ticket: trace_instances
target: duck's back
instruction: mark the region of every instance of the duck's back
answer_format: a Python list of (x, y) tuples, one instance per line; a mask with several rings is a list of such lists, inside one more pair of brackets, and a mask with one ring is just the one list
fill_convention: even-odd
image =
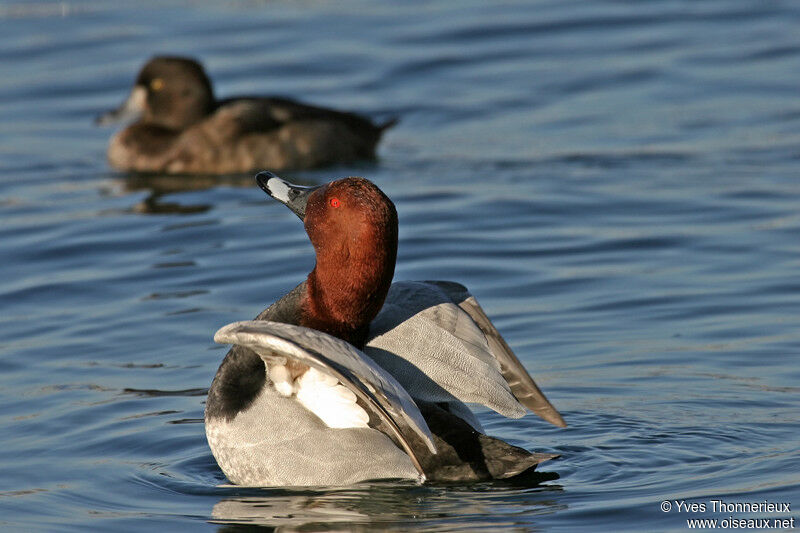
[(386, 126), (377, 126), (357, 115), (307, 105), (281, 98), (237, 98), (220, 102), (214, 111), (202, 121), (181, 131), (173, 131), (137, 123), (115, 136), (109, 150), (109, 159), (114, 167), (140, 171), (176, 173), (207, 173), (220, 174), (245, 172), (260, 168), (283, 169), (303, 169), (374, 158), (376, 146)]

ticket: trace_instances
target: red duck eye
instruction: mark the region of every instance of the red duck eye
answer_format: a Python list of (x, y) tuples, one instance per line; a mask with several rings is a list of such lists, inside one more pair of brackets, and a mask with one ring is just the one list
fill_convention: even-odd
[(340, 206), (340, 202), (338, 198), (331, 198), (329, 202), (330, 206), (336, 208), (337, 208)]

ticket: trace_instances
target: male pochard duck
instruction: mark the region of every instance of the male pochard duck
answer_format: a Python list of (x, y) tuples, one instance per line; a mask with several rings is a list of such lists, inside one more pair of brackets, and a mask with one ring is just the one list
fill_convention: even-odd
[(528, 408), (551, 423), (564, 428), (565, 422), (539, 389), (468, 290), (458, 283), (442, 281), (392, 283), (398, 242), (397, 214), (394, 205), (380, 189), (364, 178), (346, 178), (313, 188), (293, 185), (266, 171), (255, 176), (262, 189), (299, 215), (316, 253), (316, 264), (307, 279), (251, 321), (233, 323), (217, 331), (215, 341), (234, 345), (225, 357), (209, 390), (205, 416), (207, 438), (216, 460), (231, 482), (246, 485), (341, 485), (370, 479), (405, 478), (439, 481), (470, 481), (512, 477), (555, 455), (532, 453), (484, 434), (479, 421), (464, 403), (480, 403), (507, 417), (521, 418)]
[(104, 124), (128, 117), (139, 117), (137, 121), (112, 137), (107, 153), (110, 164), (119, 170), (144, 172), (216, 174), (240, 173), (266, 167), (277, 169), (304, 169), (374, 158), (376, 146), (384, 130), (392, 125), (394, 120), (378, 126), (360, 115), (308, 105), (280, 97), (245, 97), (216, 101), (210, 81), (199, 62), (184, 57), (154, 57), (141, 69), (128, 99), (120, 107), (97, 118), (99, 123)]

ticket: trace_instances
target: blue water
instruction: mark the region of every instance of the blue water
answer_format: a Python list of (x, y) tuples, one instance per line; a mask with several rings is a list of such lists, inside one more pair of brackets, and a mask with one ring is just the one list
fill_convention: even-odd
[[(0, 529), (26, 531), (210, 531), (254, 523), (289, 530), (351, 529), (401, 530), (686, 531), (686, 518), (800, 517), (800, 43), (800, 5), (787, 1), (578, 1), (424, 2), (210, 0), (125, 3), (79, 0), (64, 2), (0, 2), (0, 493)], [(354, 174), (371, 178), (395, 201), (401, 221), (397, 279), (452, 279), (468, 285), (570, 425), (560, 430), (531, 416), (511, 421), (485, 410), (479, 416), (490, 433), (529, 449), (563, 454), (544, 468), (561, 478), (535, 487), (500, 483), (448, 487), (385, 483), (342, 488), (244, 490), (228, 487), (205, 442), (202, 420), (205, 392), (227, 348), (211, 342), (215, 329), (231, 321), (251, 318), (306, 276), (314, 257), (297, 217), (253, 187), (252, 176), (217, 178), (130, 177), (108, 169), (104, 153), (111, 130), (92, 126), (93, 116), (120, 103), (142, 63), (156, 53), (193, 55), (204, 62), (220, 95), (276, 93), (383, 118), (401, 118), (382, 143), (377, 163), (284, 175), (310, 184)], [(714, 499), (726, 502), (784, 502), (792, 512), (713, 512)], [(660, 511), (662, 500), (705, 503), (707, 512)]]

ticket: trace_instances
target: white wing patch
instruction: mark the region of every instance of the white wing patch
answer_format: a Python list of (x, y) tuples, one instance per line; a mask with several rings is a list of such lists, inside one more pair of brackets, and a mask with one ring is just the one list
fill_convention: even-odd
[(295, 392), (295, 385), (290, 373), (285, 365), (270, 365), (268, 372), (269, 377), (278, 393), (284, 397), (291, 397)]
[[(275, 365), (286, 366), (289, 359), (334, 377), (349, 390), (353, 391), (361, 404), (351, 403), (347, 411), (355, 411), (356, 407), (369, 413), (370, 419), (379, 424), (379, 428), (371, 428), (384, 433), (397, 440), (409, 457), (418, 472), (424, 475), (418, 456), (409, 442), (409, 436), (413, 433), (422, 439), (431, 453), (436, 453), (433, 437), (421, 412), (409, 394), (392, 375), (361, 351), (345, 341), (316, 330), (288, 324), (259, 320), (239, 322), (227, 325), (216, 332), (214, 338), (216, 342), (241, 345), (257, 352), (268, 369)], [(275, 376), (293, 386), (298, 385), (297, 380), (290, 383), (289, 378), (280, 372)], [(355, 414), (356, 421), (364, 420), (364, 415)], [(351, 417), (334, 416), (335, 419), (346, 418), (352, 423)], [(354, 429), (367, 429), (360, 424)], [(304, 412), (312, 412), (303, 407)], [(268, 390), (273, 390), (270, 383)]]
[(309, 369), (295, 380), (292, 380), (290, 372), (284, 365), (270, 365), (269, 375), (277, 392), (282, 396), (287, 397), (295, 396), (298, 402), (318, 417), (330, 428), (368, 428), (369, 416), (365, 410), (357, 404), (357, 399), (354, 393), (343, 385), (334, 377), (323, 373), (313, 368)]

